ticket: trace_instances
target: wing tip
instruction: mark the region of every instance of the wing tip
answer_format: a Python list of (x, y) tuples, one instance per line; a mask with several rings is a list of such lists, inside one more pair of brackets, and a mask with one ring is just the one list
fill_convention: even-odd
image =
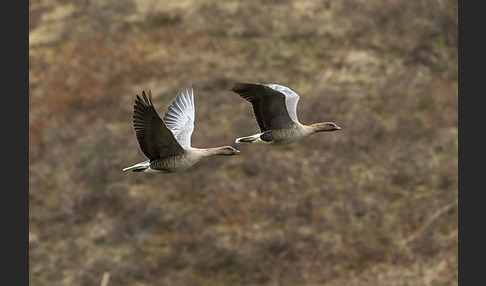
[(136, 106), (138, 102), (139, 103), (146, 106), (153, 106), (151, 91), (151, 89), (148, 89), (148, 91), (146, 94), (145, 90), (142, 90), (141, 96), (138, 94), (136, 94), (135, 104)]
[(172, 107), (173, 105), (178, 106), (180, 102), (183, 106), (178, 108), (185, 109), (194, 109), (194, 93), (192, 84), (188, 83), (190, 84), (186, 84), (182, 89), (181, 87), (172, 102), (171, 105)]
[(248, 88), (252, 85), (258, 85), (254, 83), (248, 83), (236, 82), (238, 83), (234, 83), (233, 86), (230, 90), (234, 92), (239, 93), (236, 91)]

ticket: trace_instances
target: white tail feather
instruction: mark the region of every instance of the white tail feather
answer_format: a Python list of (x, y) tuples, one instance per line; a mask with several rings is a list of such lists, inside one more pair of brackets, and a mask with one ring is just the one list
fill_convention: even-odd
[(247, 143), (263, 145), (270, 144), (272, 143), (261, 140), (260, 135), (261, 137), (262, 133), (258, 133), (258, 134), (237, 138), (235, 141), (235, 143)]
[(143, 171), (144, 170), (150, 167), (150, 163), (149, 161), (145, 161), (140, 163), (139, 163), (129, 167), (122, 169), (122, 171), (137, 170)]

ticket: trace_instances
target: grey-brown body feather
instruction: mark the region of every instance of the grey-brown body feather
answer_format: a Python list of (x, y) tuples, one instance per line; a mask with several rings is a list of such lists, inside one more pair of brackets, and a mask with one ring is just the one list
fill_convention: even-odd
[(274, 145), (286, 145), (300, 140), (310, 135), (314, 132), (305, 126), (294, 124), (288, 128), (269, 130), (260, 135), (261, 140), (268, 142), (270, 142)]
[(203, 149), (193, 148), (189, 150), (185, 150), (183, 154), (175, 155), (167, 157), (160, 158), (153, 160), (150, 164), (150, 168), (156, 170), (166, 173), (170, 173), (174, 172), (181, 171), (190, 167), (205, 157), (215, 154), (217, 152), (209, 152)]

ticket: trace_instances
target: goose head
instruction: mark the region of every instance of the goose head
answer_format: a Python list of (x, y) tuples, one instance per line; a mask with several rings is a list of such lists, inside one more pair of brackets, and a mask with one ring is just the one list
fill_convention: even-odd
[(339, 130), (343, 129), (336, 124), (332, 122), (324, 122), (322, 123), (316, 123), (311, 125), (315, 132), (321, 132), (325, 131), (327, 132)]
[(223, 146), (218, 148), (218, 153), (219, 155), (230, 156), (236, 155), (240, 154), (240, 151), (231, 146)]

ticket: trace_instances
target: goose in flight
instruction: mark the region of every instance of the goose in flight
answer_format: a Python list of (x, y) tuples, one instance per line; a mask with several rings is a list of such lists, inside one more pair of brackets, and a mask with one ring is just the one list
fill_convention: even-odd
[(341, 130), (341, 127), (332, 122), (326, 122), (307, 125), (301, 124), (298, 119), (296, 110), (299, 99), (299, 95), (289, 88), (281, 85), (275, 84), (241, 83), (237, 83), (230, 89), (252, 104), (255, 117), (260, 129), (260, 133), (238, 138), (236, 139), (235, 143), (250, 143), (264, 145), (284, 145), (293, 143), (311, 135), (317, 132)]
[(227, 156), (236, 155), (241, 152), (231, 146), (226, 146), (210, 148), (195, 148), (191, 147), (191, 138), (194, 128), (195, 113), (193, 89), (191, 85), (186, 85), (184, 90), (181, 89), (166, 111), (162, 120), (154, 108), (152, 101), (151, 90), (148, 91), (148, 97), (143, 90), (142, 97), (136, 94), (133, 116), (133, 126), (140, 149), (143, 154), (148, 160), (139, 163), (129, 167), (124, 168), (123, 171), (131, 170), (135, 172), (160, 173), (171, 173), (183, 170), (188, 168), (204, 158), (213, 155), (223, 155)]

